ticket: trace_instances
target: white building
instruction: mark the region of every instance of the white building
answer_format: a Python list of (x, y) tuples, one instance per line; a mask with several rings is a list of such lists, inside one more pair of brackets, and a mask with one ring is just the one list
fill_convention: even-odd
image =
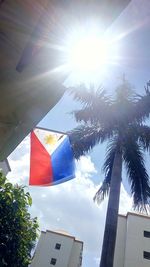
[(52, 266), (59, 267), (80, 267), (82, 263), (83, 242), (76, 239), (74, 238), (76, 237), (71, 236), (66, 233), (62, 232), (55, 232), (47, 230), (46, 232), (42, 231), (41, 234), (35, 253), (31, 264), (31, 267), (54, 267)]
[(118, 222), (117, 236), (116, 243), (114, 262), (114, 267), (150, 267), (150, 218), (149, 216), (133, 213), (129, 213), (125, 216), (119, 215)]

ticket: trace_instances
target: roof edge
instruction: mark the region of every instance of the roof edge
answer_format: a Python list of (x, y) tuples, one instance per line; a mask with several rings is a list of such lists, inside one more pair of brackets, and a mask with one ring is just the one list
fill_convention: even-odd
[(67, 237), (72, 239), (76, 242), (82, 243), (83, 245), (83, 241), (81, 241), (75, 238), (74, 236), (68, 235), (67, 234), (55, 231), (49, 230), (43, 231), (42, 229), (41, 233), (47, 234), (45, 233), (48, 232), (50, 233), (59, 235)]
[(126, 218), (130, 215), (141, 217), (148, 219), (150, 219), (150, 215), (143, 214), (132, 212), (127, 212), (127, 214), (126, 215), (120, 214), (117, 216)]

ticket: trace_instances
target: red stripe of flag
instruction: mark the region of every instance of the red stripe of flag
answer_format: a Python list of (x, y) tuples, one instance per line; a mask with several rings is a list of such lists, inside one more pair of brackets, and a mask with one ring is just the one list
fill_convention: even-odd
[(53, 180), (52, 167), (50, 155), (41, 143), (33, 131), (31, 134), (31, 145), (30, 164), (30, 175), (29, 184), (32, 185), (49, 185), (51, 184)]

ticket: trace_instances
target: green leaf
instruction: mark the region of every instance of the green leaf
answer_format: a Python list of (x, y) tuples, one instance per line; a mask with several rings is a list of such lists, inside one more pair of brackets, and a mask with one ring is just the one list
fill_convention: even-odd
[(32, 200), (31, 196), (28, 196), (28, 203), (30, 207), (32, 204)]
[(28, 207), (32, 205), (32, 199), (29, 193), (24, 191), (24, 187), (19, 187), (8, 182), (5, 176), (0, 172), (0, 189), (1, 187), (0, 196), (0, 256), (0, 266), (5, 267), (3, 266), (20, 267), (27, 267), (31, 259), (31, 251), (35, 244), (38, 232), (39, 224), (38, 226), (37, 218), (31, 218), (30, 214), (28, 211)]

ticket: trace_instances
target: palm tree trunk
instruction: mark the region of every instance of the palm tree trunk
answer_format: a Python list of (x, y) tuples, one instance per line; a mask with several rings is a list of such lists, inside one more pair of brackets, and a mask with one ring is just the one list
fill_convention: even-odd
[(100, 267), (113, 267), (114, 255), (115, 250), (115, 246), (117, 230), (118, 214), (119, 205), (120, 191), (121, 183), (122, 163), (122, 155), (121, 151), (117, 151), (115, 155), (111, 178), (110, 191), (108, 205), (106, 218), (104, 236), (103, 241), (102, 252), (101, 256)]

